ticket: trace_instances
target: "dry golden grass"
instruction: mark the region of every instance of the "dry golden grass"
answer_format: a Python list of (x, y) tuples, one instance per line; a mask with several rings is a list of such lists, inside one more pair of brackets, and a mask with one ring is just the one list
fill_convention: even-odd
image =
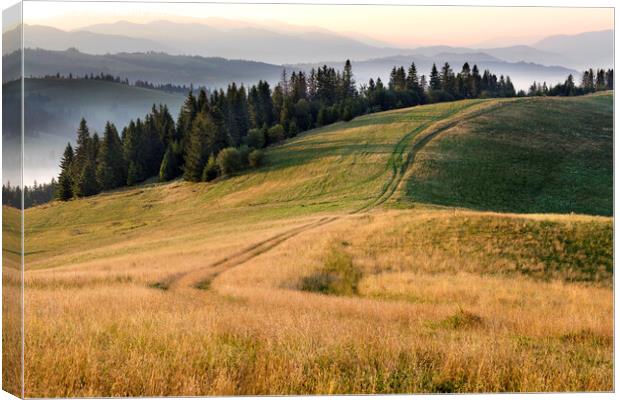
[(20, 225), (21, 213), (13, 208), (3, 207), (3, 230), (2, 243), (3, 247), (2, 256), (3, 263), (2, 278), (2, 389), (19, 397), (22, 393), (22, 290), (21, 259), (20, 253), (21, 245)]
[[(379, 114), (303, 136), (268, 154), (273, 168), (211, 184), (172, 183), (131, 189), (64, 204), (54, 204), (27, 211), (27, 270), (25, 274), (26, 397), (69, 396), (386, 393), (528, 391), (608, 391), (613, 389), (613, 308), (611, 284), (611, 218), (570, 215), (516, 215), (419, 207), (406, 210), (372, 209), (351, 213), (383, 197), (387, 187), (399, 188), (403, 173), (394, 174), (385, 165), (404, 166), (407, 149), (437, 120), (478, 103), (466, 102)], [(304, 284), (310, 276), (323, 279), (332, 289), (327, 296)], [(415, 133), (404, 138), (403, 128)], [(286, 159), (292, 153), (304, 160)]]
[[(466, 247), (453, 242), (450, 251), (432, 253), (425, 258), (393, 244), (397, 234), (386, 229), (389, 225), (406, 237), (403, 243), (417, 238), (416, 233), (405, 234), (407, 228), (435, 220), (440, 233), (447, 211), (390, 211), (343, 218), (301, 233), (247, 262), (221, 271), (203, 291), (187, 286), (172, 290), (150, 289), (149, 283), (192, 270), (193, 263), (207, 265), (228, 251), (206, 243), (177, 250), (178, 254), (135, 254), (90, 264), (27, 273), (26, 327), (26, 383), (29, 396), (169, 395), (424, 392), (447, 391), (527, 391), (612, 390), (613, 294), (604, 282), (584, 284), (492, 271), (485, 249), (469, 253), (467, 266), (459, 256)], [(363, 271), (356, 296), (328, 296), (298, 290), (300, 280), (322, 267), (325, 255), (336, 244), (352, 254), (354, 265)], [(251, 231), (245, 235), (225, 235), (231, 243), (253, 243), (283, 230)], [(561, 220), (571, 224), (612, 223), (609, 219), (585, 217), (537, 217), (531, 221)], [(460, 217), (484, 219), (493, 214), (459, 212)], [(518, 226), (524, 217), (502, 217)], [(431, 265), (444, 266), (434, 272)], [(496, 264), (503, 271), (506, 262)], [(463, 264), (463, 271), (453, 270)]]

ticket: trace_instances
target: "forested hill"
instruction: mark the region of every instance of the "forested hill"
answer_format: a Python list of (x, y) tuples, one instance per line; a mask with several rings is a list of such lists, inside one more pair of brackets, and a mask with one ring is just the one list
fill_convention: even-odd
[(433, 64), (428, 80), (424, 75), (419, 76), (414, 62), (408, 67), (393, 67), (386, 87), (379, 77), (359, 87), (355, 81), (351, 62), (347, 60), (342, 71), (325, 66), (313, 70), (307, 75), (302, 71), (293, 71), (289, 77), (284, 69), (280, 83), (272, 90), (268, 82), (261, 80), (246, 91), (243, 85), (230, 84), (226, 91), (219, 90), (208, 93), (203, 88), (196, 98), (190, 91), (176, 122), (166, 106), (153, 107), (150, 113), (133, 121), (119, 132), (114, 124), (107, 122), (102, 138), (92, 136), (85, 119), (81, 119), (75, 150), (67, 144), (61, 163), (61, 171), (58, 181), (58, 198), (63, 200), (96, 194), (100, 191), (137, 183), (156, 175), (162, 180), (171, 180), (181, 175), (189, 181), (208, 181), (237, 171), (249, 165), (258, 166), (261, 156), (261, 148), (295, 136), (302, 131), (330, 124), (340, 120), (348, 121), (358, 115), (427, 103), (479, 97), (511, 97), (517, 94), (509, 77), (497, 76), (489, 71), (480, 72), (477, 67), (464, 64), (460, 72), (454, 73), (449, 64), (445, 63), (440, 70)]
[[(156, 83), (169, 83), (199, 86), (206, 85), (210, 87), (224, 87), (232, 81), (249, 84), (260, 80), (277, 81), (282, 69), (282, 66), (247, 60), (231, 60), (218, 57), (185, 56), (154, 52), (138, 53), (122, 53), (99, 55), (86, 54), (75, 49), (56, 51), (26, 48), (25, 53), (25, 67), (24, 76), (29, 77), (38, 77), (57, 74), (79, 76), (104, 73), (129, 79), (131, 81), (144, 80)], [(5, 71), (3, 82), (17, 78), (20, 73), (20, 60), (16, 52), (3, 56), (3, 67)]]
[[(120, 133), (114, 124), (107, 123), (102, 138), (92, 137), (86, 122), (83, 118), (78, 129), (77, 148), (67, 145), (61, 164), (57, 195), (62, 200), (93, 195), (100, 191), (137, 183), (154, 176), (165, 182), (182, 175), (188, 181), (209, 181), (223, 175), (229, 175), (249, 166), (259, 167), (262, 156), (262, 148), (295, 136), (300, 132), (374, 112), (423, 104), (477, 98), (526, 96), (524, 91), (516, 92), (510, 77), (498, 76), (487, 70), (481, 73), (476, 65), (464, 64), (456, 74), (446, 61), (439, 70), (433, 63), (429, 76), (419, 75), (415, 63), (405, 67), (393, 67), (386, 86), (380, 78), (358, 86), (355, 80), (351, 62), (347, 60), (342, 71), (325, 66), (311, 70), (309, 74), (295, 70), (288, 76), (285, 69), (280, 81), (272, 90), (268, 82), (262, 81), (246, 90), (243, 85), (230, 84), (226, 90), (207, 91), (202, 88), (196, 98), (190, 91), (176, 121), (165, 106), (154, 107), (143, 119), (132, 120)], [(581, 86), (576, 85), (573, 76), (569, 75), (564, 83), (541, 89), (543, 95), (572, 96), (613, 87), (613, 71), (598, 70), (594, 86), (594, 71), (586, 71)], [(539, 86), (533, 85), (535, 96)]]

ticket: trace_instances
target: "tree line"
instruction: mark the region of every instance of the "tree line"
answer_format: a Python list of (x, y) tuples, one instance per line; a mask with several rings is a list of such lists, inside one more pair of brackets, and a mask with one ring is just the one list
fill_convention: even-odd
[[(50, 183), (39, 184), (35, 181), (32, 186), (23, 186), (23, 192), (24, 208), (28, 208), (49, 202), (53, 199), (56, 188), (56, 180), (52, 179)], [(10, 182), (2, 185), (2, 204), (17, 208), (21, 208), (22, 194), (22, 190), (21, 186), (12, 186)]]
[(76, 75), (72, 73), (66, 74), (57, 73), (53, 75), (43, 75), (43, 79), (68, 80), (89, 80), (110, 82), (132, 86), (157, 90), (175, 93), (188, 93), (188, 91), (193, 90), (194, 87), (185, 85), (168, 83), (154, 83), (144, 80), (137, 80), (131, 83), (128, 78), (122, 78), (119, 76), (115, 76), (111, 74), (102, 72), (98, 74), (87, 73), (82, 76)]
[(573, 96), (582, 95), (598, 91), (609, 90), (613, 90), (614, 80), (613, 82), (614, 73), (614, 69), (598, 69), (595, 71), (591, 68), (583, 72), (581, 82), (579, 86), (576, 85), (574, 78), (572, 74), (568, 76), (564, 83), (559, 83), (549, 88), (545, 82), (541, 83), (533, 82), (527, 93), (528, 96)]
[[(119, 134), (115, 125), (107, 122), (101, 139), (96, 132), (91, 135), (86, 122), (83, 118), (78, 128), (76, 149), (68, 143), (61, 161), (61, 172), (57, 182), (56, 198), (63, 200), (93, 195), (101, 191), (139, 183), (157, 176), (161, 182), (181, 177), (189, 181), (210, 181), (219, 177), (233, 174), (245, 168), (260, 166), (263, 156), (262, 149), (295, 136), (300, 132), (340, 121), (346, 121), (363, 114), (423, 104), (464, 99), (494, 97), (511, 97), (527, 94), (521, 91), (517, 94), (509, 76), (498, 76), (486, 70), (481, 73), (476, 65), (464, 64), (459, 72), (454, 72), (447, 62), (439, 70), (434, 63), (429, 76), (419, 75), (414, 62), (406, 69), (402, 66), (392, 68), (387, 86), (378, 77), (358, 86), (354, 78), (351, 62), (347, 60), (342, 71), (326, 65), (309, 71), (294, 71), (289, 75), (284, 69), (280, 80), (272, 89), (267, 81), (260, 81), (247, 89), (232, 82), (227, 88), (209, 92), (203, 87), (196, 94), (190, 90), (175, 121), (165, 105), (153, 106), (151, 111), (142, 119), (132, 120)], [(568, 90), (571, 95), (578, 91)]]

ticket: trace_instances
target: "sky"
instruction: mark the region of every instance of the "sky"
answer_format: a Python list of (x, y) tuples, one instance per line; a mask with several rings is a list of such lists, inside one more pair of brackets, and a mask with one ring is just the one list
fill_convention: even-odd
[(142, 23), (157, 20), (195, 22), (214, 17), (248, 21), (269, 21), (273, 24), (280, 22), (295, 25), (322, 28), (352, 36), (380, 41), (393, 46), (404, 47), (433, 45), (472, 46), (486, 47), (518, 44), (530, 44), (544, 37), (557, 34), (574, 34), (589, 31), (613, 29), (613, 8), (508, 7), (416, 6), (336, 5), (254, 4), (206, 4), (134, 3), (56, 2), (24, 2), (24, 23), (53, 26), (65, 30), (78, 29), (88, 25), (124, 20)]

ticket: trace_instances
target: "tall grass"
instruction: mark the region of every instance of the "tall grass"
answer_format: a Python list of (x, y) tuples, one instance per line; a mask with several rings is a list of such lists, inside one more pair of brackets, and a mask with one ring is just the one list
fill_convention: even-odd
[(312, 132), (267, 151), (265, 168), (211, 184), (172, 183), (127, 189), (73, 202), (36, 207), (26, 212), (26, 397), (116, 396), (544, 391), (608, 391), (613, 389), (612, 218), (577, 215), (522, 215), (447, 209), (395, 201), (406, 196), (397, 190), (381, 207), (350, 214), (376, 201), (394, 176), (388, 161), (398, 159), (404, 136), (412, 146), (417, 135), (405, 136), (422, 125), (458, 115), (472, 104), (460, 101), (372, 115)]

